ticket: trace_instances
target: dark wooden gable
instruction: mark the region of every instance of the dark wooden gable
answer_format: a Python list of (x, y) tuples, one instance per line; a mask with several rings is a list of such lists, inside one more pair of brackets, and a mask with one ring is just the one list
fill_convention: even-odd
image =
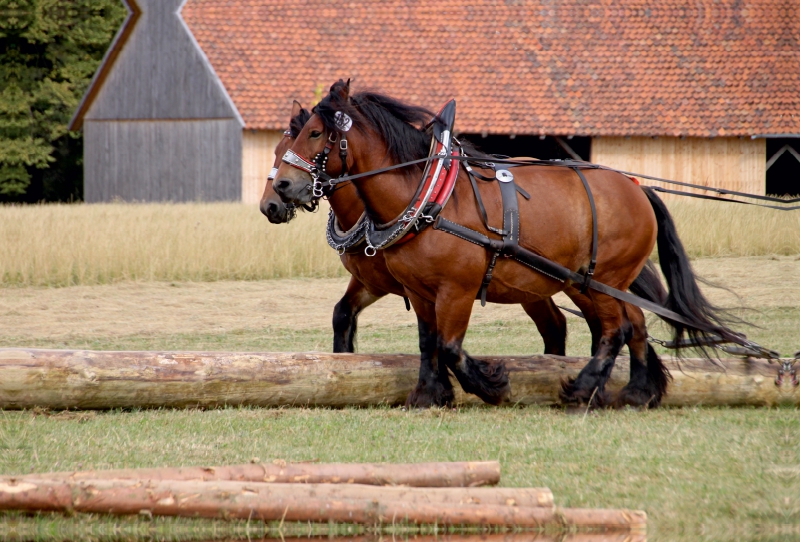
[(73, 128), (79, 128), (84, 118), (93, 120), (122, 119), (188, 119), (235, 118), (243, 125), (239, 114), (209, 62), (182, 19), (180, 13), (184, 0), (124, 0), (131, 13), (125, 25), (133, 28), (122, 28), (112, 54), (107, 55), (73, 121)]

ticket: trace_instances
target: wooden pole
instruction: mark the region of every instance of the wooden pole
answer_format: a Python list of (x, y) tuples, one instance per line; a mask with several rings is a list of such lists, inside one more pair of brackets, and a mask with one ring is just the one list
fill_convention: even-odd
[[(356, 484), (378, 486), (401, 486), (431, 488), (464, 488), (491, 485), (496, 485), (500, 479), (500, 464), (496, 461), (472, 462), (439, 462), (404, 464), (347, 463), (314, 464), (277, 462), (271, 463), (205, 467), (153, 468), (47, 473), (26, 475), (26, 479), (64, 480), (75, 481), (94, 479), (116, 479), (166, 481), (226, 481), (261, 482), (283, 484)], [(533, 489), (531, 496), (549, 501), (538, 505), (552, 505), (552, 494), (546, 489)], [(425, 489), (426, 494), (436, 494), (440, 489)], [(473, 490), (479, 492), (488, 490)]]
[[(419, 361), (416, 355), (331, 354), (325, 353), (114, 352), (18, 349), (0, 349), (0, 408), (100, 409), (165, 407), (172, 408), (236, 405), (268, 406), (305, 405), (333, 407), (402, 404), (417, 380)], [(781, 387), (774, 385), (778, 365), (759, 360), (722, 359), (719, 366), (703, 359), (688, 359), (681, 362), (665, 361), (674, 378), (663, 404), (672, 406), (719, 405), (769, 406), (783, 403), (800, 405), (800, 392), (788, 382)], [(579, 358), (536, 355), (528, 357), (498, 356), (484, 359), (507, 364), (512, 390), (509, 404), (557, 404), (561, 379), (575, 376), (588, 360)], [(628, 381), (628, 362), (620, 357), (607, 388), (614, 393)], [(458, 402), (476, 404), (481, 402), (475, 396), (463, 394), (456, 384)]]
[(123, 480), (107, 478), (61, 479), (48, 479), (42, 476), (22, 476), (13, 478), (15, 483), (45, 484), (48, 488), (63, 482), (74, 487), (90, 487), (125, 488), (130, 486), (163, 487), (172, 491), (180, 491), (184, 488), (199, 488), (205, 492), (215, 488), (221, 492), (246, 494), (255, 491), (261, 499), (303, 502), (312, 500), (331, 501), (346, 500), (380, 502), (406, 502), (429, 505), (494, 505), (527, 508), (555, 508), (552, 492), (547, 488), (466, 488), (458, 487), (416, 488), (351, 484), (312, 484), (251, 482), (219, 480), (214, 481), (153, 479), (139, 479)]
[[(396, 523), (494, 526), (583, 528), (641, 532), (646, 528), (646, 515), (641, 511), (562, 509), (551, 507), (528, 507), (488, 504), (435, 503), (412, 501), (379, 500), (366, 498), (337, 498), (311, 495), (305, 498), (280, 493), (286, 485), (233, 482), (91, 480), (77, 481), (0, 479), (0, 510), (49, 511), (134, 515), (145, 513), (149, 515), (237, 519), (356, 523), (363, 524), (392, 524)], [(355, 486), (336, 486), (338, 490), (351, 489)], [(296, 485), (301, 489), (309, 489), (310, 485)]]

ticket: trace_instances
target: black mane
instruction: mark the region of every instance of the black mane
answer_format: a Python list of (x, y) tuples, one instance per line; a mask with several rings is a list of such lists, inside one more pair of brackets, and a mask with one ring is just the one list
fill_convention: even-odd
[[(365, 124), (378, 133), (386, 143), (390, 156), (395, 163), (400, 163), (420, 159), (428, 156), (432, 136), (430, 128), (425, 129), (436, 114), (423, 107), (411, 105), (377, 92), (367, 91), (356, 93), (346, 102), (340, 94), (347, 84), (340, 80), (331, 87), (330, 92), (312, 111), (318, 115), (328, 130), (339, 131), (335, 124), (335, 114), (339, 111), (346, 113), (353, 119), (353, 126), (363, 130)], [(464, 152), (471, 157), (487, 160), (495, 157), (478, 150), (470, 141), (460, 140), (460, 144)]]
[(353, 127), (363, 130), (365, 125), (378, 133), (387, 145), (389, 155), (396, 164), (426, 157), (430, 148), (431, 134), (424, 131), (424, 126), (434, 117), (434, 113), (423, 107), (410, 105), (376, 92), (367, 91), (355, 93), (346, 102), (336, 91), (338, 86), (344, 87), (344, 83), (340, 81), (331, 87), (331, 92), (319, 102), (314, 111), (321, 119), (327, 129), (337, 131), (334, 115), (340, 110), (353, 118)]
[(310, 118), (311, 114), (307, 109), (301, 107), (300, 113), (291, 119), (289, 129), (291, 133), (292, 138), (296, 139), (299, 133)]

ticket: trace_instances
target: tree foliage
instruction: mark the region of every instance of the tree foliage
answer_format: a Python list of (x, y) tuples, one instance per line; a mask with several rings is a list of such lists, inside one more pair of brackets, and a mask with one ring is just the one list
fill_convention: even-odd
[[(68, 132), (67, 125), (113, 37), (125, 17), (126, 10), (119, 0), (0, 0), (0, 198), (7, 201), (31, 200), (31, 191), (38, 191), (40, 196), (56, 199), (79, 196), (75, 189), (81, 185), (80, 163), (79, 134)], [(40, 185), (54, 185), (33, 187), (37, 178)]]

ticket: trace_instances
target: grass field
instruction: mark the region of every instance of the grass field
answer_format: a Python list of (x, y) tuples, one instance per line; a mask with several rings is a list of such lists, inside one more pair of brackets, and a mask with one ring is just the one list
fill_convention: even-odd
[[(497, 459), (503, 463), (502, 486), (548, 485), (561, 505), (641, 508), (649, 512), (649, 540), (784, 540), (800, 533), (800, 418), (796, 409), (662, 409), (654, 412), (612, 411), (576, 416), (545, 408), (505, 409), (469, 408), (453, 411), (244, 409), (201, 411), (146, 411), (94, 413), (0, 412), (0, 474), (76, 469), (247, 462), (251, 460), (402, 461)], [(325, 215), (301, 216), (292, 226), (269, 226), (253, 206), (191, 204), (0, 207), (0, 345), (58, 348), (298, 351), (331, 349), (330, 312), (348, 281), (320, 232)], [(707, 290), (714, 302), (737, 308), (737, 313), (761, 327), (746, 329), (748, 336), (787, 355), (800, 348), (800, 214), (768, 212), (764, 210), (689, 203), (672, 208), (689, 251), (698, 258), (693, 265), (700, 274), (730, 288), (739, 298), (721, 290)], [(42, 515), (34, 518), (0, 514), (0, 540), (192, 540), (261, 536), (267, 527), (236, 522)], [(522, 354), (541, 351), (541, 342), (523, 311), (513, 306), (476, 307), (465, 345), (473, 354)], [(360, 317), (359, 350), (367, 352), (417, 352), (416, 321), (398, 298), (385, 298)], [(586, 355), (590, 338), (584, 323), (569, 315), (569, 354)], [(341, 526), (323, 526), (319, 533), (341, 532)], [(653, 335), (664, 336), (664, 330), (653, 324)], [(293, 526), (297, 533), (307, 533), (307, 526)]]
[[(53, 286), (104, 284), (127, 280), (201, 281), (226, 280), (252, 280), (297, 277), (336, 277), (344, 274), (337, 256), (326, 244), (323, 232), (326, 216), (324, 209), (313, 215), (303, 214), (287, 226), (270, 225), (254, 205), (229, 204), (121, 204), (18, 206), (0, 206), (0, 285)], [(783, 255), (800, 255), (800, 213), (712, 202), (679, 201), (670, 205), (687, 249), (692, 257)]]
[[(198, 283), (176, 282), (123, 282), (119, 284), (62, 288), (0, 288), (0, 346), (24, 346), (107, 349), (160, 349), (292, 351), (329, 350), (331, 346), (330, 320), (332, 308), (346, 288), (347, 278)], [(761, 327), (742, 329), (753, 339), (789, 355), (800, 348), (800, 261), (790, 257), (717, 258), (696, 260), (697, 273), (728, 288), (739, 298), (724, 290), (706, 288), (706, 292), (714, 303), (729, 307), (745, 306), (752, 310), (739, 310), (735, 313)], [(489, 305), (483, 309), (476, 303), (465, 345), (474, 354), (522, 354), (542, 351), (542, 341), (519, 306)], [(390, 295), (364, 311), (359, 320), (359, 350), (365, 352), (418, 352), (415, 315), (405, 311), (402, 300)], [(569, 324), (568, 354), (585, 356), (590, 340), (587, 327), (580, 319), (568, 314)], [(663, 337), (667, 334), (653, 319), (652, 334)], [(565, 296), (556, 296), (559, 304), (570, 306)]]
[[(630, 507), (648, 511), (650, 540), (742, 540), (755, 533), (779, 533), (783, 525), (800, 523), (797, 474), (800, 461), (800, 426), (796, 410), (718, 409), (664, 409), (652, 412), (602, 412), (583, 417), (543, 408), (507, 409), (470, 408), (457, 411), (404, 412), (398, 409), (332, 410), (296, 409), (230, 409), (207, 411), (160, 411), (54, 414), (4, 412), (2, 441), (5, 448), (3, 472), (18, 472), (169, 465), (202, 465), (283, 459), (290, 461), (384, 461), (397, 462), (498, 459), (503, 465), (502, 486), (549, 486), (559, 505), (586, 507)], [(90, 519), (99, 528), (131, 521)], [(220, 532), (243, 525), (220, 524)], [(190, 522), (184, 520), (171, 523), (185, 529)], [(52, 516), (38, 522), (60, 523)], [(11, 470), (9, 459), (19, 466)]]

